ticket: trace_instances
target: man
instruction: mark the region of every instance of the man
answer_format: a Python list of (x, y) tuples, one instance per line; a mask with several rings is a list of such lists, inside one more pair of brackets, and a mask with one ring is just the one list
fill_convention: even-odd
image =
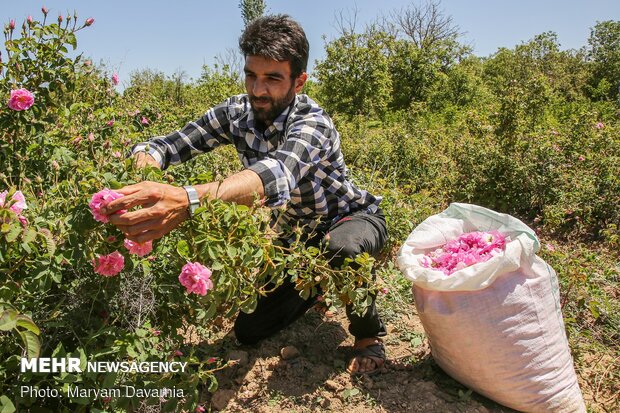
[[(259, 18), (250, 23), (240, 38), (239, 45), (245, 57), (245, 84), (247, 95), (234, 96), (210, 110), (200, 119), (185, 126), (182, 130), (136, 145), (132, 151), (138, 166), (151, 165), (161, 168), (180, 163), (223, 144), (234, 144), (245, 169), (221, 181), (182, 188), (154, 182), (144, 182), (118, 190), (126, 196), (109, 203), (106, 214), (140, 205), (144, 208), (118, 215), (110, 215), (110, 221), (121, 229), (132, 241), (143, 242), (162, 237), (190, 216), (192, 207), (201, 199), (218, 199), (250, 205), (260, 196), (266, 206), (273, 207), (273, 224), (276, 229), (292, 226), (302, 226), (316, 233), (308, 243), (326, 243), (334, 266), (342, 265), (344, 260), (363, 252), (376, 255), (384, 245), (387, 237), (385, 219), (378, 206), (381, 199), (355, 187), (347, 178), (347, 171), (340, 148), (339, 135), (328, 115), (306, 95), (297, 95), (305, 84), (309, 46), (303, 29), (286, 14)], [(316, 298), (302, 299), (291, 283), (285, 283), (268, 296), (260, 298), (256, 310), (251, 314), (240, 313), (234, 327), (236, 337), (242, 344), (253, 344), (277, 332), (305, 313), (315, 302)], [(357, 316), (348, 308), (349, 330), (355, 337), (354, 352), (347, 369), (353, 374), (373, 373), (383, 368), (385, 353), (381, 337), (387, 333), (378, 314), (373, 300), (364, 317)]]

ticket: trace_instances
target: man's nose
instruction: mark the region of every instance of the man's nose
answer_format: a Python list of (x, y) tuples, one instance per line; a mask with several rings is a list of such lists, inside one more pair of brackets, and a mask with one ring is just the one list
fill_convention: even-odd
[(253, 89), (252, 91), (254, 96), (259, 96), (257, 97), (268, 95), (268, 92), (267, 87), (265, 82), (259, 79), (256, 79), (253, 83)]

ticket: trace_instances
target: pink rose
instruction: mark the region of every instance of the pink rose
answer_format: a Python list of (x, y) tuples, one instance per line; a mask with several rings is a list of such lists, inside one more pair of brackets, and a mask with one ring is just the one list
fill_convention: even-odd
[(20, 215), (19, 214), (18, 219), (23, 227), (26, 228), (28, 226), (28, 222), (27, 218), (22, 215)]
[(16, 202), (9, 209), (17, 214), (21, 214), (22, 211), (27, 208), (24, 195), (21, 191), (17, 191), (12, 197), (12, 200)]
[(144, 243), (140, 243), (132, 241), (128, 239), (124, 239), (124, 246), (128, 249), (130, 253), (143, 257), (150, 253), (153, 249), (152, 245), (152, 241), (148, 241)]
[[(105, 223), (109, 222), (109, 217), (105, 215), (100, 212), (101, 208), (105, 206), (112, 201), (119, 198), (123, 197), (123, 195), (115, 191), (106, 188), (93, 195), (89, 204), (90, 209), (93, 216), (96, 220), (100, 222)], [(120, 210), (115, 213), (121, 215), (122, 214), (128, 211), (124, 210)]]
[(95, 21), (94, 18), (88, 18), (87, 20), (86, 18), (85, 25), (87, 26), (91, 26), (94, 22)]
[(210, 277), (212, 273), (210, 269), (197, 262), (195, 263), (188, 263), (183, 266), (181, 273), (178, 278), (180, 282), (186, 289), (188, 294), (193, 293), (204, 296), (208, 293), (206, 292), (214, 287)]
[(118, 75), (115, 71), (115, 74), (114, 72), (111, 79), (112, 79), (113, 86), (114, 85), (118, 85), (119, 81)]
[[(16, 191), (10, 199), (15, 202), (9, 207), (10, 210), (19, 215), (23, 210), (27, 208), (24, 195), (21, 191)], [(9, 194), (6, 190), (0, 193), (0, 208), (5, 207), (6, 197)]]
[(106, 125), (110, 127), (114, 125), (115, 121), (114, 123), (114, 120), (111, 120), (107, 122)]
[(34, 95), (26, 89), (22, 88), (20, 89), (10, 91), (10, 98), (7, 105), (10, 109), (18, 111), (26, 110), (30, 108), (34, 103)]
[(148, 117), (147, 119), (145, 116), (142, 116), (141, 120), (141, 124), (145, 125), (149, 125), (150, 121), (149, 123)]
[(30, 24), (34, 23), (33, 22), (33, 19), (31, 15), (30, 14), (27, 18), (27, 22)]
[(604, 128), (604, 124), (605, 123), (600, 122), (596, 123), (595, 127), (597, 128), (595, 129), (599, 129), (599, 130)]
[(11, 19), (9, 23), (9, 27), (11, 30), (15, 29), (15, 20)]
[(476, 231), (475, 232), (465, 233), (455, 239), (448, 242), (441, 247), (427, 254), (420, 259), (420, 265), (424, 267), (441, 271), (446, 275), (450, 275), (454, 272), (474, 264), (487, 261), (494, 256), (499, 254), (504, 251), (506, 244), (510, 239), (497, 231), (484, 232)]
[(109, 277), (118, 275), (124, 267), (124, 257), (117, 251), (110, 254), (102, 256), (98, 256), (93, 262), (94, 270), (97, 273), (103, 276), (107, 276)]
[(116, 151), (112, 153), (113, 157), (117, 158), (121, 158), (122, 156), (122, 154), (118, 151)]
[(205, 408), (202, 406), (197, 406), (195, 410), (196, 413), (201, 413), (205, 412)]
[(48, 10), (44, 5), (41, 9), (41, 10), (44, 15), (47, 15), (48, 14)]

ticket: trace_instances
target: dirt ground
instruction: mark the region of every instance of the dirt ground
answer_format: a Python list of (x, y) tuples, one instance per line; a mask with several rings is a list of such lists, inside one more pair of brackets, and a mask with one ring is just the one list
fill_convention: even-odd
[[(330, 318), (312, 310), (287, 329), (253, 347), (237, 346), (231, 333), (223, 337), (216, 346), (221, 352), (220, 357), (238, 362), (217, 373), (219, 388), (214, 394), (204, 391), (203, 398), (207, 411), (240, 412), (386, 412), (451, 412), (484, 413), (514, 412), (470, 391), (442, 372), (433, 361), (418, 318), (415, 314), (415, 307), (411, 305), (410, 311), (388, 325), (388, 336), (384, 338), (389, 361), (383, 372), (372, 377), (353, 378), (344, 370), (347, 354), (354, 341), (346, 330), (347, 320), (342, 309)], [(283, 348), (287, 348), (283, 357), (281, 353)]]

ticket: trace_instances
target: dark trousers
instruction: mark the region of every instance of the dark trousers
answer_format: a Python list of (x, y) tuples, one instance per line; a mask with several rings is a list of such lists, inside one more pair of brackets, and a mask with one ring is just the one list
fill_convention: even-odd
[[(316, 245), (326, 242), (331, 266), (337, 268), (341, 266), (346, 258), (353, 258), (364, 251), (375, 257), (383, 247), (387, 239), (387, 230), (384, 216), (380, 209), (372, 215), (364, 211), (355, 212), (343, 218), (323, 231), (318, 231), (317, 235), (308, 241), (308, 245)], [(244, 344), (253, 344), (276, 333), (289, 325), (305, 313), (316, 301), (316, 297), (311, 297), (306, 300), (300, 297), (292, 282), (286, 282), (265, 297), (260, 297), (255, 311), (250, 314), (240, 312), (234, 324), (234, 329), (237, 340)], [(349, 332), (358, 339), (381, 336), (386, 336), (386, 329), (377, 311), (374, 296), (364, 316), (354, 314), (350, 305), (345, 310), (350, 323)]]

